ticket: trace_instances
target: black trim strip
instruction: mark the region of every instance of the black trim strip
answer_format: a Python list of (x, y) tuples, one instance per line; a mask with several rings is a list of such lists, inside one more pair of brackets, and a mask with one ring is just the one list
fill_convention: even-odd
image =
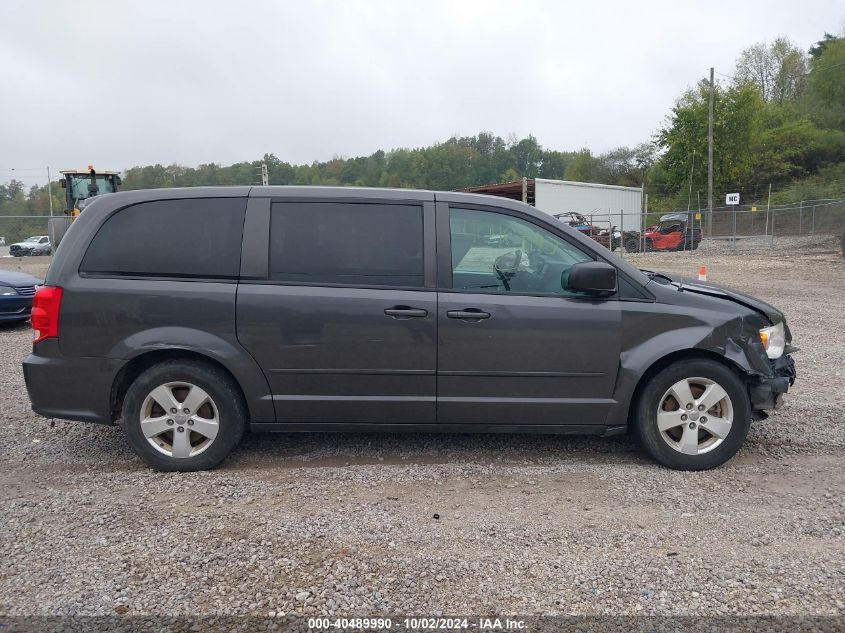
[[(602, 425), (546, 425), (516, 424), (462, 423), (301, 423), (274, 423), (254, 422), (250, 424), (250, 430), (258, 432), (394, 432), (501, 433), (563, 434), (600, 435), (607, 433), (608, 426)], [(412, 457), (408, 462), (414, 462)]]
[(371, 402), (434, 402), (438, 399), (434, 396), (396, 396), (374, 395), (357, 396), (309, 395), (303, 395), (293, 394), (289, 395), (279, 394), (274, 394), (271, 398), (275, 401), (305, 401), (324, 402), (328, 401)]
[(437, 402), (462, 403), (499, 404), (580, 404), (603, 405), (612, 405), (617, 404), (617, 400), (604, 398), (525, 398), (503, 397), (449, 397), (437, 396)]
[(367, 369), (359, 369), (355, 368), (347, 369), (333, 369), (311, 368), (307, 369), (291, 368), (272, 368), (268, 370), (272, 373), (287, 374), (317, 374), (358, 375), (435, 375), (435, 370)]
[(517, 372), (495, 371), (440, 371), (438, 375), (449, 376), (478, 376), (501, 377), (526, 377), (530, 378), (541, 377), (602, 377), (606, 374), (602, 372)]

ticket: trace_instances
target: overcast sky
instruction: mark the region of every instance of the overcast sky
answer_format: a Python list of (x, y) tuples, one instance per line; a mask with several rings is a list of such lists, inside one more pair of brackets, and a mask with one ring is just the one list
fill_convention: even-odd
[(731, 73), (736, 56), (745, 46), (783, 34), (805, 49), (827, 32), (840, 32), (845, 24), (843, 0), (731, 0), (646, 2), (558, 1), (361, 1), (289, 2), (145, 0), (136, 2), (3, 0), (0, 11), (0, 183), (16, 176), (30, 183), (46, 180), (40, 172), (8, 171), (49, 165), (54, 169), (86, 166), (115, 169), (153, 163), (229, 163), (260, 158), (266, 151), (292, 163), (368, 154), (378, 149), (424, 146), (451, 136), (490, 131), (502, 136), (534, 134), (545, 147), (563, 150), (587, 147), (597, 151), (647, 141), (666, 116), (677, 96), (714, 66), (718, 72)]

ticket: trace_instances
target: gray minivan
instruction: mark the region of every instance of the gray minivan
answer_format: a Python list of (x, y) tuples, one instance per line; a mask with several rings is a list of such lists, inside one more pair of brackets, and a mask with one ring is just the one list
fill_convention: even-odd
[(641, 271), (559, 221), (521, 202), (475, 194), (356, 188), (230, 187), (132, 191), (96, 197), (63, 238), (33, 306), (34, 345), (22, 366), (34, 411), (46, 417), (122, 425), (135, 452), (154, 469), (186, 471), (213, 468), (239, 443), (244, 431), (427, 431), (619, 434), (633, 427), (647, 453), (667, 467), (695, 470), (717, 467), (738, 451), (753, 421), (777, 406), (794, 379), (791, 336), (782, 313), (768, 304), (732, 290)]

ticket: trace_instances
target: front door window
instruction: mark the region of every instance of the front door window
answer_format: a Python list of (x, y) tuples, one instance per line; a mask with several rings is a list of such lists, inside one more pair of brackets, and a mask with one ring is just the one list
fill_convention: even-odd
[(456, 290), (489, 293), (509, 293), (572, 296), (582, 294), (568, 287), (568, 270), (576, 263), (593, 260), (588, 254), (561, 238), (527, 221), (504, 214), (470, 209), (450, 209), (450, 220), (452, 263), (452, 287)]

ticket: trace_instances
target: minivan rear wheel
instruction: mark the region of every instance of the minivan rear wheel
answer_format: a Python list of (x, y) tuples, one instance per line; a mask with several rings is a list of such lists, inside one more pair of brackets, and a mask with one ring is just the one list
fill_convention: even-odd
[(124, 399), (122, 411), (122, 424), (130, 445), (146, 464), (159, 471), (195, 471), (214, 468), (237, 446), (244, 432), (246, 414), (238, 387), (227, 373), (211, 365), (180, 360), (159, 363), (140, 374), (130, 386)]
[(715, 361), (704, 359), (690, 359), (675, 362), (652, 377), (641, 393), (635, 413), (635, 425), (641, 444), (656, 461), (670, 468), (682, 470), (706, 470), (720, 465), (735, 455), (747, 436), (751, 421), (750, 402), (745, 385), (731, 369)]

